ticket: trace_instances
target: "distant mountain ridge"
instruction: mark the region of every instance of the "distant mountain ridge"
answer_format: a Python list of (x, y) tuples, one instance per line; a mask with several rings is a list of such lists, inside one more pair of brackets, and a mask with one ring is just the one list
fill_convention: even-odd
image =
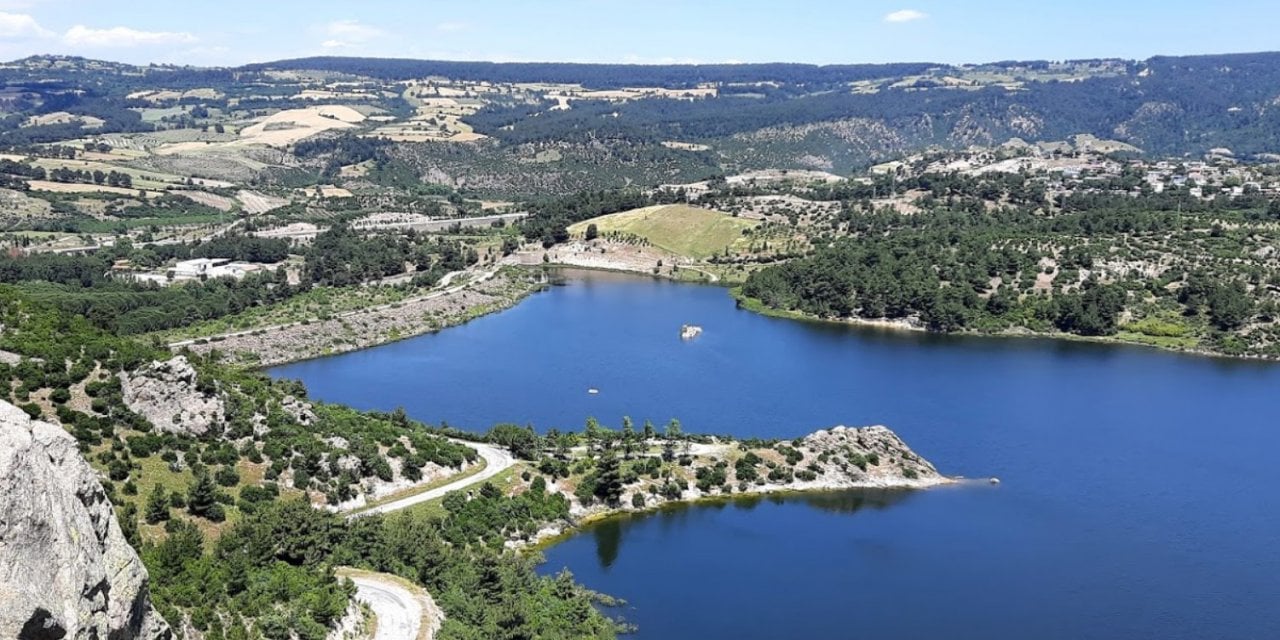
[[(596, 167), (628, 167), (630, 185), (699, 178), (709, 173), (769, 168), (822, 170), (842, 173), (926, 149), (997, 145), (1016, 137), (1032, 142), (1062, 140), (1078, 134), (1119, 141), (1158, 157), (1199, 156), (1213, 149), (1229, 148), (1239, 159), (1268, 158), (1280, 152), (1280, 52), (1151, 58), (1143, 60), (1006, 61), (972, 65), (918, 63), (833, 65), (786, 64), (648, 65), (554, 63), (506, 63), (367, 58), (315, 57), (222, 68), (129, 65), (61, 56), (35, 56), (0, 66), (0, 114), (7, 95), (36, 96), (0, 120), (0, 142), (46, 142), (77, 135), (73, 130), (22, 126), (31, 115), (62, 112), (102, 118), (101, 133), (150, 130), (136, 113), (147, 106), (134, 97), (150, 90), (171, 93), (212, 87), (221, 99), (182, 97), (182, 105), (264, 111), (343, 102), (343, 96), (298, 98), (304, 91), (339, 81), (358, 84), (383, 97), (370, 104), (407, 118), (415, 108), (402, 93), (405, 80), (442, 77), (471, 83), (456, 95), (477, 105), (461, 119), (486, 141), (473, 145), (441, 148), (410, 143), (401, 155), (420, 175), (505, 184), (516, 173), (555, 173), (529, 182), (521, 191), (543, 184), (566, 185), (556, 190), (611, 186), (579, 172)], [(527, 161), (550, 148), (566, 159), (561, 165), (535, 166)], [(653, 88), (649, 93), (616, 97), (619, 88)], [(486, 84), (506, 87), (501, 91), (480, 92)], [(493, 167), (491, 181), (475, 167)], [(639, 167), (679, 167), (658, 173)]]

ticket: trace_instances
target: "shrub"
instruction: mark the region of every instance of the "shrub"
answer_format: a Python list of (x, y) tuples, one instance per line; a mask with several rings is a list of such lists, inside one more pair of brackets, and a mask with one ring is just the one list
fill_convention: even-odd
[(239, 483), (240, 479), (239, 473), (232, 466), (223, 466), (215, 473), (215, 479), (218, 485), (226, 487), (232, 487)]

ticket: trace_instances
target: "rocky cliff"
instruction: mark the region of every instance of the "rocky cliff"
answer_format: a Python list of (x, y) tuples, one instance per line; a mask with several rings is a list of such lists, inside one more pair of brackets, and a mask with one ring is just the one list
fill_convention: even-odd
[(211, 432), (220, 433), (225, 428), (226, 416), (225, 402), (219, 394), (199, 388), (197, 371), (184, 356), (177, 356), (169, 360), (151, 363), (133, 372), (119, 374), (126, 406), (131, 410), (143, 416), (161, 431), (199, 437)]
[(75, 440), (61, 428), (30, 419), (22, 410), (0, 401), (0, 638), (26, 640), (94, 639), (99, 640), (160, 640), (172, 637), (168, 624), (154, 611), (148, 596), (148, 574), (134, 550), (126, 541), (96, 474), (78, 452)]

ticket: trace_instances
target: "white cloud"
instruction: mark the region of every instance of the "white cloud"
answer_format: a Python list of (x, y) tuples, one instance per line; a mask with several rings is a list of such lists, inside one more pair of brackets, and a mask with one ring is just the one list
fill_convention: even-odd
[(884, 22), (897, 23), (902, 23), (922, 20), (928, 18), (928, 14), (914, 9), (904, 9), (887, 14), (884, 18)]
[(28, 10), (33, 8), (42, 1), (40, 0), (0, 0), (0, 10)]
[(343, 41), (334, 39), (330, 39), (321, 43), (321, 46), (326, 49), (337, 49), (350, 48), (353, 44)]
[(382, 30), (359, 22), (355, 20), (340, 20), (329, 23), (324, 30), (325, 34), (332, 37), (330, 42), (357, 43), (368, 41), (386, 35)]
[(14, 13), (0, 12), (0, 37), (9, 38), (49, 37), (55, 35), (50, 31), (41, 27), (31, 15)]
[(142, 45), (159, 45), (193, 43), (198, 40), (194, 35), (184, 32), (143, 31), (126, 27), (116, 27), (104, 29), (98, 29), (77, 25), (67, 31), (62, 40), (70, 46), (95, 47), (130, 47)]

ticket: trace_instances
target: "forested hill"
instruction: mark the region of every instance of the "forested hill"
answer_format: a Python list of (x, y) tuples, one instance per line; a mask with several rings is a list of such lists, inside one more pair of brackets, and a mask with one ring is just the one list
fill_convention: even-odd
[(1058, 140), (1080, 133), (1122, 141), (1153, 155), (1198, 154), (1220, 146), (1243, 155), (1280, 152), (1280, 52), (1180, 57), (1157, 57), (1146, 60), (1011, 61), (959, 66), (920, 63), (867, 65), (744, 64), (740, 65), (644, 65), (462, 62), (359, 58), (307, 58), (246, 66), (243, 71), (316, 70), (353, 74), (387, 81), (436, 76), (500, 83), (571, 83), (594, 89), (625, 87), (685, 88), (714, 85), (716, 97), (692, 100), (579, 101), (570, 109), (547, 112), (539, 105), (494, 103), (469, 118), (478, 131), (510, 143), (557, 141), (583, 135), (629, 139), (690, 139), (707, 141), (730, 136), (746, 137), (729, 146), (769, 146), (766, 154), (782, 164), (789, 158), (819, 155), (830, 168), (840, 169), (932, 145), (958, 146), (998, 144), (1014, 136), (1030, 140)]
[[(378, 158), (394, 170), (375, 172), (374, 178), (400, 186), (423, 179), (479, 195), (505, 198), (689, 182), (754, 170), (787, 169), (820, 170), (842, 175), (924, 150), (998, 146), (1016, 137), (1029, 142), (1056, 142), (1087, 133), (1114, 149), (1159, 158), (1197, 156), (1225, 148), (1244, 161), (1280, 158), (1280, 52), (1129, 60), (1009, 61), (970, 65), (915, 63), (816, 66), (804, 64), (664, 65), (463, 62), (398, 59), (316, 57), (217, 69), (158, 65), (136, 66), (61, 56), (37, 56), (0, 65), (0, 146), (9, 148), (74, 140), (84, 135), (167, 133), (160, 137), (132, 136), (115, 142), (146, 147), (207, 134), (256, 135), (253, 125), (267, 117), (300, 117), (299, 110), (332, 105), (379, 113), (346, 133), (385, 142), (380, 150), (357, 149), (335, 154), (308, 142), (290, 160), (266, 169), (228, 166), (224, 158), (213, 161), (188, 145), (145, 160), (149, 168), (184, 175), (194, 166), (220, 180), (245, 180), (251, 172), (261, 183), (329, 181), (340, 166)], [(334, 128), (326, 126), (284, 137), (293, 143)], [(274, 154), (258, 154), (247, 163), (254, 166)]]
[(502, 83), (572, 83), (594, 88), (612, 88), (630, 86), (653, 86), (669, 88), (684, 88), (706, 83), (757, 83), (768, 82), (805, 85), (842, 83), (919, 74), (939, 65), (927, 63), (820, 65), (789, 63), (672, 65), (594, 64), (546, 62), (496, 63), (492, 62), (340, 57), (310, 57), (247, 65), (242, 71), (289, 70), (312, 70), (338, 72), (394, 81), (436, 76)]

